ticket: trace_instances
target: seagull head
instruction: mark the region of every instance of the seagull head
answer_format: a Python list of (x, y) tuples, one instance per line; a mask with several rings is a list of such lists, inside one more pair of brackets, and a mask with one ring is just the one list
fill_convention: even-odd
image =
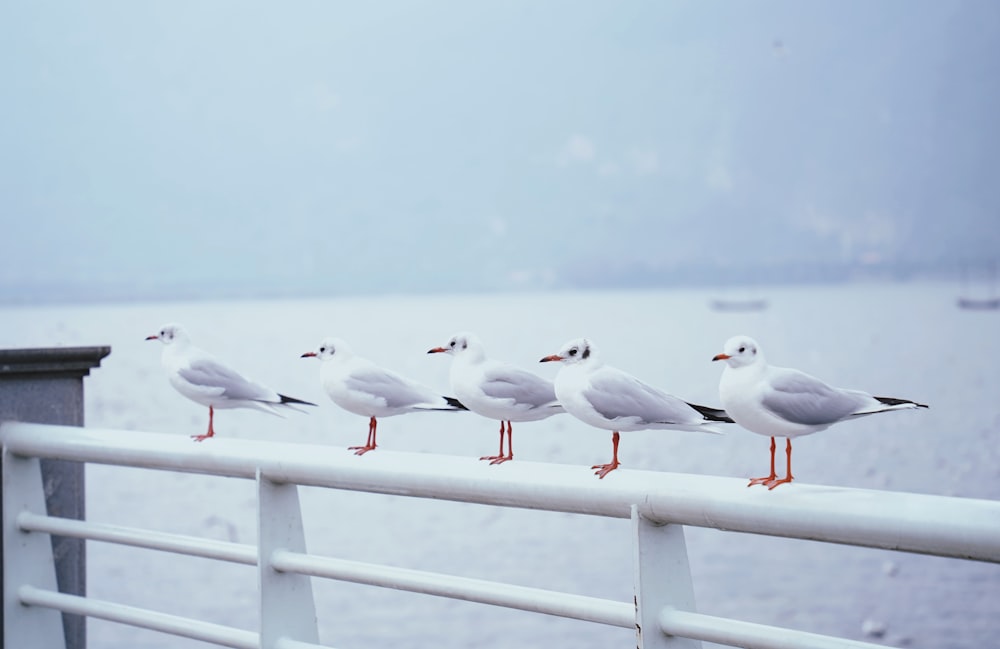
[(304, 353), (300, 358), (317, 358), (324, 362), (335, 358), (340, 359), (345, 358), (351, 354), (351, 350), (347, 343), (340, 339), (336, 338), (325, 338), (321, 342), (317, 350)]
[(165, 345), (169, 345), (177, 341), (185, 342), (189, 340), (186, 330), (179, 324), (170, 323), (162, 326), (159, 331), (155, 334), (147, 336), (144, 340), (158, 340)]
[(763, 362), (763, 356), (758, 344), (754, 339), (744, 335), (740, 335), (733, 337), (726, 341), (723, 352), (713, 357), (713, 361), (724, 360), (731, 368), (737, 368), (754, 364), (759, 362)]
[(484, 348), (482, 343), (476, 335), (468, 332), (460, 332), (452, 336), (446, 345), (430, 349), (427, 353), (446, 353), (454, 355), (465, 355), (477, 358), (484, 356)]
[(592, 362), (596, 359), (597, 353), (597, 349), (590, 341), (585, 338), (581, 338), (565, 343), (558, 353), (543, 357), (539, 362), (562, 362), (568, 365), (577, 363)]

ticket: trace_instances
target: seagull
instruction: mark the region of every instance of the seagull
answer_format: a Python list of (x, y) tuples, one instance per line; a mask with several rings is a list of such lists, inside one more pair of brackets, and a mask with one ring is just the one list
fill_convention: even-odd
[[(791, 468), (792, 445), (791, 438), (821, 431), (836, 423), (857, 417), (895, 410), (923, 408), (927, 405), (904, 399), (874, 396), (862, 391), (833, 387), (814, 377), (798, 370), (768, 365), (759, 344), (747, 335), (731, 337), (724, 345), (724, 352), (716, 355), (712, 361), (726, 361), (719, 385), (721, 401), (727, 412), (737, 424), (753, 432), (771, 437), (770, 475), (751, 479), (748, 485), (764, 484), (770, 489), (793, 480)], [(777, 478), (775, 467), (776, 437), (786, 437), (787, 470), (784, 478)]]
[(159, 340), (164, 346), (161, 359), (171, 385), (184, 396), (209, 408), (209, 419), (207, 433), (191, 436), (198, 443), (215, 435), (213, 426), (214, 409), (239, 408), (253, 408), (280, 416), (279, 407), (294, 409), (296, 405), (317, 405), (312, 403), (280, 394), (243, 376), (205, 351), (193, 345), (187, 331), (179, 324), (166, 324), (155, 334), (147, 336), (145, 340)]
[[(499, 454), (494, 456), (483, 456), (479, 460), (489, 460), (491, 465), (500, 464), (513, 459), (511, 421), (523, 422), (540, 420), (565, 411), (557, 402), (553, 383), (532, 373), (509, 364), (487, 358), (483, 343), (475, 334), (464, 332), (453, 335), (445, 346), (432, 348), (427, 353), (445, 353), (455, 356), (450, 371), (451, 389), (459, 400), (471, 411), (484, 417), (500, 421), (500, 433)], [(507, 454), (504, 453), (505, 423), (507, 439)]]
[(567, 342), (558, 353), (543, 357), (540, 362), (564, 362), (554, 382), (557, 398), (567, 412), (584, 422), (596, 427), (612, 431), (613, 457), (610, 463), (591, 466), (597, 476), (602, 479), (619, 466), (618, 453), (620, 431), (632, 431), (648, 429), (665, 429), (721, 433), (713, 424), (721, 422), (733, 423), (723, 410), (692, 404), (646, 384), (631, 375), (603, 363), (596, 347), (586, 337)]
[(347, 411), (370, 418), (368, 437), (365, 445), (348, 447), (358, 455), (362, 455), (376, 448), (377, 417), (385, 417), (420, 411), (452, 411), (467, 410), (456, 398), (442, 396), (432, 389), (378, 366), (370, 360), (357, 356), (346, 342), (337, 338), (325, 338), (317, 350), (302, 354), (301, 358), (317, 358), (322, 361), (320, 375), (322, 385), (332, 401)]

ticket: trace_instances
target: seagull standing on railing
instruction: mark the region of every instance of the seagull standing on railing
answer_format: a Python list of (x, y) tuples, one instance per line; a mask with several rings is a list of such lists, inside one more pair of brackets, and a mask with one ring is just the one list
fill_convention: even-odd
[[(500, 433), (499, 454), (494, 456), (483, 456), (479, 460), (489, 460), (491, 465), (502, 463), (513, 459), (511, 422), (537, 421), (565, 411), (557, 401), (553, 383), (532, 373), (509, 364), (487, 358), (483, 344), (476, 335), (469, 333), (458, 333), (452, 337), (445, 346), (432, 348), (427, 353), (446, 353), (454, 356), (450, 374), (451, 388), (457, 398), (471, 411), (484, 417), (500, 421)], [(504, 453), (505, 422), (508, 451)]]
[[(837, 388), (799, 370), (772, 366), (768, 364), (758, 343), (749, 336), (732, 337), (725, 343), (723, 352), (713, 357), (713, 361), (724, 360), (727, 364), (722, 373), (719, 387), (722, 404), (734, 421), (747, 430), (770, 437), (770, 475), (751, 479), (748, 485), (764, 484), (770, 489), (793, 480), (791, 468), (792, 438), (821, 431), (836, 423), (862, 416), (902, 409), (928, 408), (923, 404), (904, 399), (873, 396), (863, 391)], [(786, 477), (778, 479), (775, 468), (776, 437), (786, 437)]]
[(451, 411), (468, 410), (457, 399), (441, 395), (432, 389), (379, 366), (369, 360), (356, 355), (347, 343), (337, 338), (325, 338), (317, 350), (302, 354), (301, 358), (314, 357), (322, 361), (320, 373), (321, 383), (331, 400), (342, 408), (352, 413), (369, 417), (369, 430), (366, 445), (347, 447), (358, 455), (362, 455), (376, 448), (377, 418), (422, 411)]
[(280, 416), (279, 406), (297, 410), (296, 405), (317, 405), (312, 403), (280, 394), (243, 376), (205, 351), (193, 345), (187, 331), (178, 324), (168, 324), (163, 326), (157, 334), (147, 336), (145, 340), (159, 340), (164, 346), (161, 359), (171, 385), (184, 396), (209, 408), (209, 419), (207, 432), (202, 435), (192, 435), (197, 443), (214, 436), (214, 409), (237, 408), (252, 408)]
[(613, 457), (610, 463), (591, 466), (600, 479), (619, 467), (618, 452), (620, 432), (650, 429), (666, 429), (717, 433), (722, 432), (713, 425), (720, 422), (733, 423), (723, 410), (692, 404), (649, 385), (626, 373), (603, 363), (595, 346), (585, 338), (567, 342), (558, 353), (542, 358), (540, 362), (558, 361), (564, 363), (555, 379), (555, 390), (558, 400), (571, 415), (592, 426), (613, 431)]

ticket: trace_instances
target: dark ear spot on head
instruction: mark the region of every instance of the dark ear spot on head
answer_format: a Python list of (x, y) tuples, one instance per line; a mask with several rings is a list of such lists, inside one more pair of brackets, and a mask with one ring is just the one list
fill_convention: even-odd
[(463, 340), (462, 344), (462, 348), (467, 350), (468, 344), (467, 340)]
[(591, 352), (589, 346), (585, 346), (582, 354), (582, 358), (585, 359), (589, 358)]

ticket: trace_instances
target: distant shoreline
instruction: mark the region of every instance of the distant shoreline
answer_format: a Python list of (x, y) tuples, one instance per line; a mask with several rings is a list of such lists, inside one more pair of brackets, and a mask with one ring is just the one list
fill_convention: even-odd
[(762, 297), (768, 286), (828, 285), (875, 282), (950, 281), (956, 283), (956, 294), (960, 293), (958, 264), (949, 266), (883, 266), (871, 267), (815, 265), (796, 269), (790, 265), (764, 268), (716, 270), (701, 272), (693, 267), (684, 271), (650, 270), (642, 272), (604, 268), (604, 274), (575, 272), (555, 281), (539, 284), (514, 282), (489, 286), (450, 286), (434, 291), (435, 284), (429, 282), (425, 290), (407, 290), (395, 287), (358, 285), (353, 287), (321, 285), (309, 278), (293, 283), (286, 280), (279, 285), (241, 285), (195, 281), (169, 284), (109, 282), (30, 282), (0, 284), (0, 307), (85, 304), (113, 304), (143, 302), (318, 298), (434, 294), (498, 294), (516, 292), (549, 292), (587, 290), (648, 290), (703, 289), (723, 296), (728, 292), (737, 291), (743, 296)]

